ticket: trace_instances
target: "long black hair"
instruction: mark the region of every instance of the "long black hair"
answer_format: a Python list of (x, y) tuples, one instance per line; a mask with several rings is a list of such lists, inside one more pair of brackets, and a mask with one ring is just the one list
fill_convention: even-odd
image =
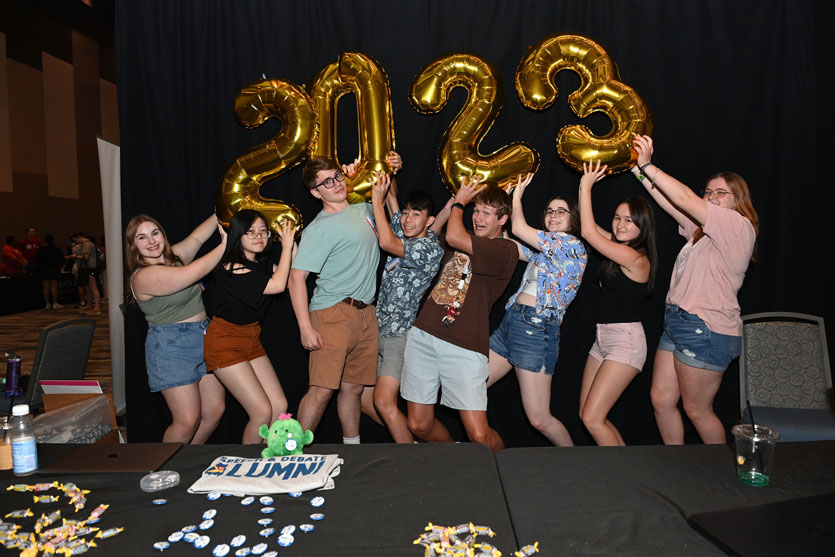
[(227, 264), (232, 268), (240, 266), (248, 267), (251, 263), (245, 256), (242, 245), (242, 238), (252, 226), (259, 217), (267, 227), (268, 233), (267, 242), (265, 248), (261, 253), (255, 254), (255, 261), (260, 264), (269, 258), (272, 245), (272, 233), (269, 228), (267, 220), (261, 212), (251, 209), (241, 209), (232, 218), (229, 225), (226, 249), (216, 269), (220, 273)]
[[(657, 255), (655, 235), (656, 230), (654, 214), (648, 202), (642, 197), (629, 197), (617, 205), (626, 204), (629, 209), (632, 221), (639, 230), (638, 236), (624, 244), (647, 256), (650, 263), (650, 272), (647, 284), (647, 293), (651, 292), (654, 286), (654, 281), (657, 264)], [(616, 275), (619, 265), (610, 259), (606, 259), (603, 263), (598, 274), (598, 278), (610, 278)]]

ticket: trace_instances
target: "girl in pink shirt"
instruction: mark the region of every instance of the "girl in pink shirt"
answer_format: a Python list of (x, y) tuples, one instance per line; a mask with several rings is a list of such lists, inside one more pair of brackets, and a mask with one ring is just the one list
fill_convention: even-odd
[(688, 241), (677, 257), (666, 302), (665, 324), (655, 357), (651, 396), (657, 422), (664, 444), (684, 444), (683, 422), (677, 407), (679, 399), (704, 443), (722, 444), (726, 441), (724, 427), (713, 411), (713, 401), (721, 383), (723, 373), (733, 359), (738, 357), (741, 345), (742, 325), (737, 295), (753, 253), (758, 227), (758, 218), (745, 180), (736, 173), (721, 173), (709, 178), (703, 197), (699, 197), (685, 185), (662, 171), (650, 161), (653, 150), (652, 138), (638, 135), (633, 143), (639, 158), (633, 172), (660, 206), (680, 224), (679, 231)]

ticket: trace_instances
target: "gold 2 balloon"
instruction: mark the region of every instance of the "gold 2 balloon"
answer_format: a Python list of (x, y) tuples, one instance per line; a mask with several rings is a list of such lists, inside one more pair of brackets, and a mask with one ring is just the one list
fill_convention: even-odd
[(595, 136), (585, 125), (566, 125), (559, 131), (556, 143), (558, 156), (574, 169), (582, 172), (583, 163), (599, 159), (609, 166), (608, 173), (624, 171), (633, 165), (637, 155), (631, 147), (633, 135), (651, 135), (654, 127), (652, 114), (639, 95), (630, 87), (621, 82), (617, 69), (604, 49), (591, 39), (577, 35), (557, 35), (545, 39), (530, 47), (520, 64), (515, 79), (518, 96), (526, 107), (536, 110), (545, 110), (557, 99), (558, 91), (553, 81), (557, 72), (566, 68), (580, 75), (581, 87), (568, 96), (569, 106), (576, 115), (583, 118), (594, 112), (604, 112), (612, 122), (612, 131), (602, 136)]
[(362, 53), (341, 53), (339, 59), (321, 69), (311, 81), (307, 89), (320, 120), (320, 133), (314, 147), (312, 157), (324, 156), (338, 162), (337, 145), (337, 103), (343, 95), (353, 93), (356, 99), (357, 107), (360, 161), (353, 176), (346, 176), (349, 194), (348, 200), (353, 203), (362, 202), (371, 197), (371, 186), (375, 171), (391, 172), (385, 158), (394, 149), (394, 134), (389, 82), (383, 68), (370, 57)]
[(437, 113), (445, 107), (451, 90), (456, 87), (463, 87), (468, 93), (467, 102), (442, 136), (439, 152), (439, 171), (448, 190), (455, 195), (463, 181), (477, 174), (488, 185), (503, 187), (511, 184), (515, 176), (536, 171), (539, 163), (538, 153), (530, 146), (522, 142), (514, 142), (487, 155), (479, 154), (479, 144), (496, 119), (502, 107), (503, 95), (500, 77), (497, 70), (488, 62), (474, 55), (459, 53), (436, 59), (425, 67), (414, 80), (409, 95), (410, 102), (416, 111), (424, 114)]
[(277, 232), (281, 221), (288, 218), (300, 229), (303, 217), (297, 208), (280, 200), (261, 197), (259, 189), (268, 180), (276, 177), (292, 168), (310, 155), (318, 130), (318, 119), (311, 100), (303, 89), (292, 83), (280, 80), (263, 80), (244, 87), (234, 99), (234, 111), (239, 123), (250, 129), (258, 127), (271, 117), (279, 119), (282, 123), (281, 132), (268, 142), (258, 145), (236, 159), (227, 170), (216, 199), (216, 210), (219, 219), (225, 226), (240, 209), (253, 209), (261, 211), (268, 220), (268, 225)]

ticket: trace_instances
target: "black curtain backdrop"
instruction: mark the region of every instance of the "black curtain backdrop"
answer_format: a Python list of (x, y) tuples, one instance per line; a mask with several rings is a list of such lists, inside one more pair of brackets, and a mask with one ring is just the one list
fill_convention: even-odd
[[(542, 164), (523, 201), (528, 222), (537, 223), (545, 202), (553, 193), (575, 195), (579, 177), (557, 158), (553, 142), (560, 127), (581, 121), (567, 108), (566, 97), (580, 82), (572, 71), (558, 74), (559, 100), (542, 114), (523, 108), (514, 91), (514, 74), (528, 46), (552, 35), (576, 33), (589, 37), (607, 49), (620, 71), (621, 79), (639, 92), (655, 116), (655, 163), (699, 192), (713, 172), (732, 169), (747, 178), (761, 222), (757, 262), (751, 265), (739, 297), (743, 313), (784, 310), (823, 315), (829, 323), (833, 343), (831, 181), (823, 172), (831, 157), (832, 110), (829, 97), (832, 13), (829, 3), (809, 1), (531, 1), (449, 1), (441, 2), (204, 0), (187, 2), (121, 0), (117, 3), (117, 48), (122, 144), (123, 220), (143, 211), (159, 218), (173, 241), (179, 240), (212, 211), (215, 193), (227, 167), (241, 154), (274, 136), (281, 127), (274, 119), (256, 130), (246, 130), (233, 119), (232, 100), (241, 88), (265, 75), (303, 85), (342, 52), (353, 51), (371, 55), (385, 68), (390, 80), (397, 149), (406, 164), (398, 179), (401, 196), (416, 189), (426, 190), (441, 205), (448, 197), (436, 171), (439, 139), (465, 101), (466, 93), (457, 88), (444, 112), (423, 116), (412, 109), (406, 97), (415, 75), (432, 60), (448, 53), (471, 52), (489, 60), (500, 70), (505, 107), (480, 146), (484, 154), (517, 139), (527, 141), (540, 152)], [(675, 257), (683, 242), (672, 219), (656, 208), (660, 265), (655, 290), (643, 307), (650, 358), (609, 415), (630, 445), (660, 443), (649, 398), (653, 355), (662, 325), (663, 305)], [(592, 444), (577, 415), (582, 368), (593, 338), (599, 288), (594, 277), (600, 260), (593, 256), (578, 296), (564, 319), (557, 373), (553, 382), (552, 412), (567, 425), (577, 444)], [(168, 417), (162, 399), (148, 392), (143, 359), (144, 320), (134, 308), (126, 318), (129, 440), (158, 440)], [(307, 385), (307, 359), (288, 297), (278, 296), (264, 324), (263, 341), (295, 412)], [(526, 422), (515, 377), (511, 374), (489, 391), (489, 418), (509, 447), (547, 444)], [(598, 222), (608, 227), (618, 201), (644, 192), (629, 173), (607, 178), (594, 188), (594, 207)], [(293, 202), (309, 223), (321, 206), (302, 188), (299, 167), (264, 185), (261, 194)], [(357, 155), (356, 112), (352, 95), (339, 102), (339, 153), (344, 163)], [(735, 363), (726, 373), (715, 407), (728, 428), (738, 418), (738, 370)], [(238, 441), (246, 416), (230, 397), (227, 414), (213, 441)], [(333, 404), (316, 435), (320, 442), (338, 442), (341, 436)], [(363, 417), (363, 441), (388, 441), (386, 431)], [(504, 301), (521, 279), (522, 266), (491, 317), (493, 328), (502, 319)], [(609, 119), (598, 114), (584, 121), (598, 134), (607, 132)], [(466, 439), (453, 413), (438, 410), (458, 440)], [(699, 440), (690, 427), (687, 441)]]

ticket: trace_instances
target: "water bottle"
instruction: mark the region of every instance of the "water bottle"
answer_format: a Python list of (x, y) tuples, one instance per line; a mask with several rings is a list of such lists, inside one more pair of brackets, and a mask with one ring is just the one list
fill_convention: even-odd
[(33, 474), (38, 470), (37, 449), (33, 422), (29, 415), (29, 407), (26, 403), (13, 406), (13, 415), (10, 434), (11, 438), (12, 450), (13, 472), (15, 476), (27, 476)]

